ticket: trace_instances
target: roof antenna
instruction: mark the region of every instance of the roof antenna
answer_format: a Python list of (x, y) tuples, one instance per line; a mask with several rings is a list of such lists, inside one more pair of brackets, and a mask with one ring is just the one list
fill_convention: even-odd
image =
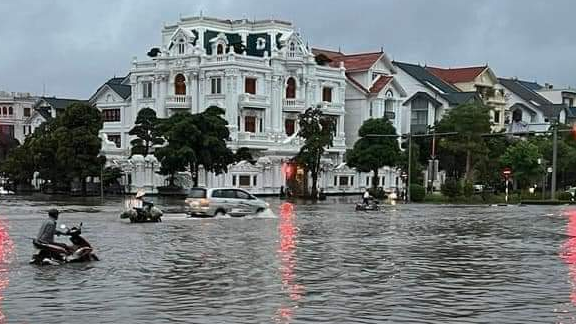
[(383, 47), (381, 46), (380, 52), (383, 53), (384, 51), (383, 52)]
[(42, 96), (43, 98), (46, 94), (46, 85), (44, 81), (43, 84), (43, 89)]
[(200, 10), (200, 17), (202, 20), (203, 16), (203, 10)]
[(341, 46), (338, 47), (338, 52), (341, 53), (342, 53), (341, 50)]

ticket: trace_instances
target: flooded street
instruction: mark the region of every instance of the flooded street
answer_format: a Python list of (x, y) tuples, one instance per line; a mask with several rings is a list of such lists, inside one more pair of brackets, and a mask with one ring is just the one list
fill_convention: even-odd
[[(118, 217), (124, 205), (120, 198), (86, 200), (2, 197), (0, 213), (0, 308), (5, 323), (336, 323), (574, 323), (575, 309), (571, 299), (576, 300), (576, 245), (567, 234), (576, 232), (569, 207), (517, 207), (406, 205), (388, 206), (378, 213), (354, 212), (353, 199), (333, 198), (317, 204), (290, 204), (271, 198), (272, 213), (246, 218), (186, 219), (177, 200), (160, 205), (167, 212), (162, 223), (132, 225)], [(30, 238), (35, 236), (47, 210), (53, 205), (63, 210), (58, 224), (84, 223), (83, 236), (94, 246), (101, 261), (87, 264), (39, 267), (27, 264), (34, 250)]]

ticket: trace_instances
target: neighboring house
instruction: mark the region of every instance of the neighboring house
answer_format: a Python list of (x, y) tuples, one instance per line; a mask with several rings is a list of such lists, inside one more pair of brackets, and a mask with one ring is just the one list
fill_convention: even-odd
[(388, 117), (400, 135), (407, 129), (407, 120), (402, 103), (406, 96), (406, 92), (396, 78), (397, 70), (385, 53), (381, 52), (350, 54), (320, 49), (312, 49), (320, 64), (336, 67), (342, 67), (346, 69), (346, 88), (345, 103), (346, 117), (344, 123), (344, 127), (346, 135), (346, 146), (351, 149), (358, 138), (358, 130), (364, 121), (370, 118)]
[(119, 155), (128, 155), (130, 147), (129, 145), (130, 139), (128, 133), (133, 126), (136, 116), (131, 110), (131, 95), (132, 87), (130, 84), (130, 75), (123, 77), (116, 77), (112, 78), (102, 85), (89, 100), (89, 103), (101, 110), (104, 124), (101, 134), (105, 134), (108, 141), (112, 142), (115, 144), (106, 146), (103, 153), (108, 156)]
[[(229, 125), (230, 137), (229, 147), (234, 150), (241, 147), (249, 148), (258, 161), (255, 165), (240, 164), (230, 167), (228, 173), (219, 176), (203, 172), (200, 176), (200, 185), (242, 187), (257, 193), (277, 193), (302, 172), (301, 168), (288, 174), (284, 171), (302, 143), (296, 136), (298, 129), (298, 115), (309, 107), (320, 106), (325, 114), (334, 117), (337, 130), (333, 145), (324, 159), (320, 186), (327, 191), (346, 191), (355, 188), (350, 184), (334, 186), (331, 180), (334, 168), (342, 162), (345, 149), (344, 101), (346, 86), (345, 68), (319, 64), (305, 42), (289, 22), (269, 20), (258, 21), (238, 20), (226, 20), (204, 17), (180, 18), (176, 24), (163, 26), (159, 53), (150, 52), (151, 57), (146, 60), (134, 59), (129, 75), (125, 78), (113, 78), (100, 87), (89, 100), (107, 116), (102, 132), (119, 146), (115, 162), (130, 170), (129, 160), (130, 138), (127, 133), (133, 127), (138, 111), (144, 108), (154, 109), (160, 119), (178, 112), (198, 113), (213, 105), (223, 108)], [(134, 173), (131, 190), (147, 185), (146, 189), (154, 191), (154, 186), (163, 185), (155, 180), (137, 180)], [(300, 176), (296, 190), (308, 184)], [(152, 163), (150, 159), (139, 163)], [(113, 151), (108, 144), (106, 150)]]
[(433, 74), (424, 66), (408, 63), (393, 61), (394, 65), (398, 68), (398, 73), (396, 77), (401, 85), (406, 89), (407, 98), (402, 105), (409, 108), (409, 128), (403, 132), (423, 133), (438, 122), (449, 109), (462, 104), (474, 102), (481, 99), (475, 91), (464, 92)]
[(537, 83), (520, 80), (516, 78), (499, 78), (499, 83), (505, 88), (506, 108), (508, 115), (506, 120), (507, 132), (544, 131), (548, 129), (551, 121), (558, 117), (560, 118), (560, 122), (565, 122), (567, 111), (564, 106), (555, 104), (540, 94), (539, 90), (543, 88)]
[(447, 68), (431, 67), (427, 66), (426, 70), (433, 74), (444, 81), (452, 85), (461, 91), (466, 92), (476, 92), (487, 106), (491, 108), (491, 116), (493, 124), (493, 129), (497, 131), (504, 129), (505, 113), (506, 102), (504, 96), (504, 91), (499, 84), (496, 76), (490, 67), (486, 66), (455, 68)]
[(0, 133), (14, 139), (18, 140), (19, 143), (23, 143), (26, 136), (32, 132), (31, 127), (25, 122), (32, 114), (33, 110), (33, 106), (37, 98), (32, 96), (28, 93), (20, 93), (0, 91)]
[(67, 108), (71, 105), (75, 103), (84, 103), (87, 101), (76, 99), (61, 98), (51, 97), (43, 97), (35, 98), (32, 108), (32, 114), (24, 121), (28, 128), (28, 134), (33, 133), (38, 126), (44, 122), (53, 118), (60, 114)]
[(536, 90), (538, 93), (547, 99), (554, 104), (563, 104), (567, 107), (566, 114), (567, 112), (565, 123), (576, 124), (576, 89), (570, 88), (555, 88), (549, 84), (545, 84), (545, 86), (540, 88)]

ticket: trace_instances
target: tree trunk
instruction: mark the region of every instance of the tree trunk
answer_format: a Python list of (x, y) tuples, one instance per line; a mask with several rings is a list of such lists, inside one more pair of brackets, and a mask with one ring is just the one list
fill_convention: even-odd
[(174, 173), (170, 175), (169, 178), (169, 187), (173, 187), (174, 185), (175, 178), (175, 174)]
[(378, 170), (377, 168), (373, 170), (374, 176), (372, 179), (372, 186), (373, 190), (376, 190), (377, 188), (379, 178), (378, 175)]
[(469, 150), (467, 150), (466, 155), (466, 163), (465, 180), (467, 181), (471, 180), (471, 151)]
[(196, 164), (192, 163), (190, 166), (190, 168), (192, 175), (193, 185), (194, 187), (198, 187), (198, 167)]
[(83, 177), (81, 179), (81, 194), (82, 196), (86, 196), (87, 194), (87, 186), (86, 179), (87, 178)]

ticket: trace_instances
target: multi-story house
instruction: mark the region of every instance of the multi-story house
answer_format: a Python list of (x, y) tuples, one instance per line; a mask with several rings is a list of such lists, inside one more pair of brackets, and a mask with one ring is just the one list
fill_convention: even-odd
[(22, 144), (26, 136), (32, 132), (31, 126), (26, 123), (27, 119), (32, 115), (34, 103), (36, 102), (37, 98), (32, 96), (28, 93), (18, 93), (12, 92), (10, 93), (2, 91), (0, 94), (0, 133), (4, 135), (17, 140)]
[[(371, 118), (377, 118), (385, 116), (393, 124), (399, 135), (406, 132), (408, 124), (406, 109), (402, 104), (406, 96), (406, 92), (396, 78), (397, 69), (387, 55), (382, 51), (369, 53), (347, 54), (341, 52), (322, 49), (313, 49), (317, 61), (321, 64), (336, 67), (343, 67), (346, 71), (346, 82), (345, 105), (346, 117), (344, 121), (344, 127), (346, 135), (346, 146), (350, 149), (359, 138), (358, 131), (363, 122)], [(359, 188), (367, 187), (372, 183), (371, 179), (372, 175), (358, 173), (354, 170), (341, 165), (338, 169), (338, 174), (334, 179), (334, 186), (353, 181), (355, 176), (361, 179), (355, 186)], [(402, 187), (399, 170), (391, 165), (379, 170), (379, 179), (375, 182), (387, 190)]]
[(570, 88), (554, 88), (554, 86), (550, 84), (546, 84), (535, 91), (537, 92), (551, 102), (552, 104), (559, 105), (563, 104), (566, 108), (566, 118), (565, 122), (573, 124), (576, 122), (576, 89)]
[(399, 82), (406, 90), (407, 94), (407, 98), (402, 105), (408, 108), (408, 129), (404, 132), (419, 133), (425, 133), (440, 120), (445, 113), (450, 109), (461, 104), (470, 103), (481, 99), (475, 91), (463, 91), (450, 84), (433, 74), (425, 67), (420, 65), (395, 61), (394, 64), (397, 68), (398, 72), (396, 76)]
[[(277, 193), (282, 185), (306, 186), (307, 179), (301, 169), (290, 164), (291, 159), (300, 149), (300, 139), (295, 136), (298, 131), (297, 118), (306, 108), (320, 106), (324, 113), (333, 117), (337, 130), (333, 145), (324, 158), (320, 186), (328, 190), (334, 189), (331, 172), (342, 162), (345, 149), (345, 101), (346, 79), (344, 66), (321, 65), (301, 37), (288, 22), (268, 20), (261, 21), (225, 20), (203, 17), (181, 18), (176, 24), (163, 26), (161, 46), (150, 51), (148, 60), (134, 59), (128, 77), (110, 79), (89, 100), (104, 113), (105, 121), (102, 133), (107, 135), (104, 150), (107, 156), (114, 156), (118, 163), (128, 159), (131, 139), (128, 133), (134, 124), (137, 113), (144, 108), (152, 108), (160, 119), (181, 111), (198, 113), (213, 105), (224, 108), (230, 131), (229, 148), (248, 147), (257, 159), (257, 164), (242, 163), (232, 166), (227, 174), (217, 175), (205, 173), (200, 175), (200, 185), (244, 187), (258, 193)], [(164, 184), (155, 176), (145, 181), (132, 178), (132, 188), (147, 185), (156, 186)], [(155, 164), (154, 157), (147, 157), (146, 163)]]
[(504, 90), (498, 82), (498, 79), (490, 67), (486, 66), (455, 68), (449, 68), (431, 67), (427, 66), (426, 70), (463, 92), (476, 92), (480, 97), (485, 105), (491, 108), (491, 115), (493, 126), (493, 130), (498, 131), (504, 129), (505, 125), (506, 103), (504, 96)]
[(566, 115), (567, 111), (565, 106), (561, 104), (555, 104), (540, 94), (539, 92), (543, 87), (537, 83), (520, 80), (516, 78), (499, 78), (499, 83), (505, 88), (506, 110), (509, 114), (504, 122), (508, 125), (507, 132), (543, 131), (547, 130), (552, 122), (557, 119), (563, 123), (566, 121)]

